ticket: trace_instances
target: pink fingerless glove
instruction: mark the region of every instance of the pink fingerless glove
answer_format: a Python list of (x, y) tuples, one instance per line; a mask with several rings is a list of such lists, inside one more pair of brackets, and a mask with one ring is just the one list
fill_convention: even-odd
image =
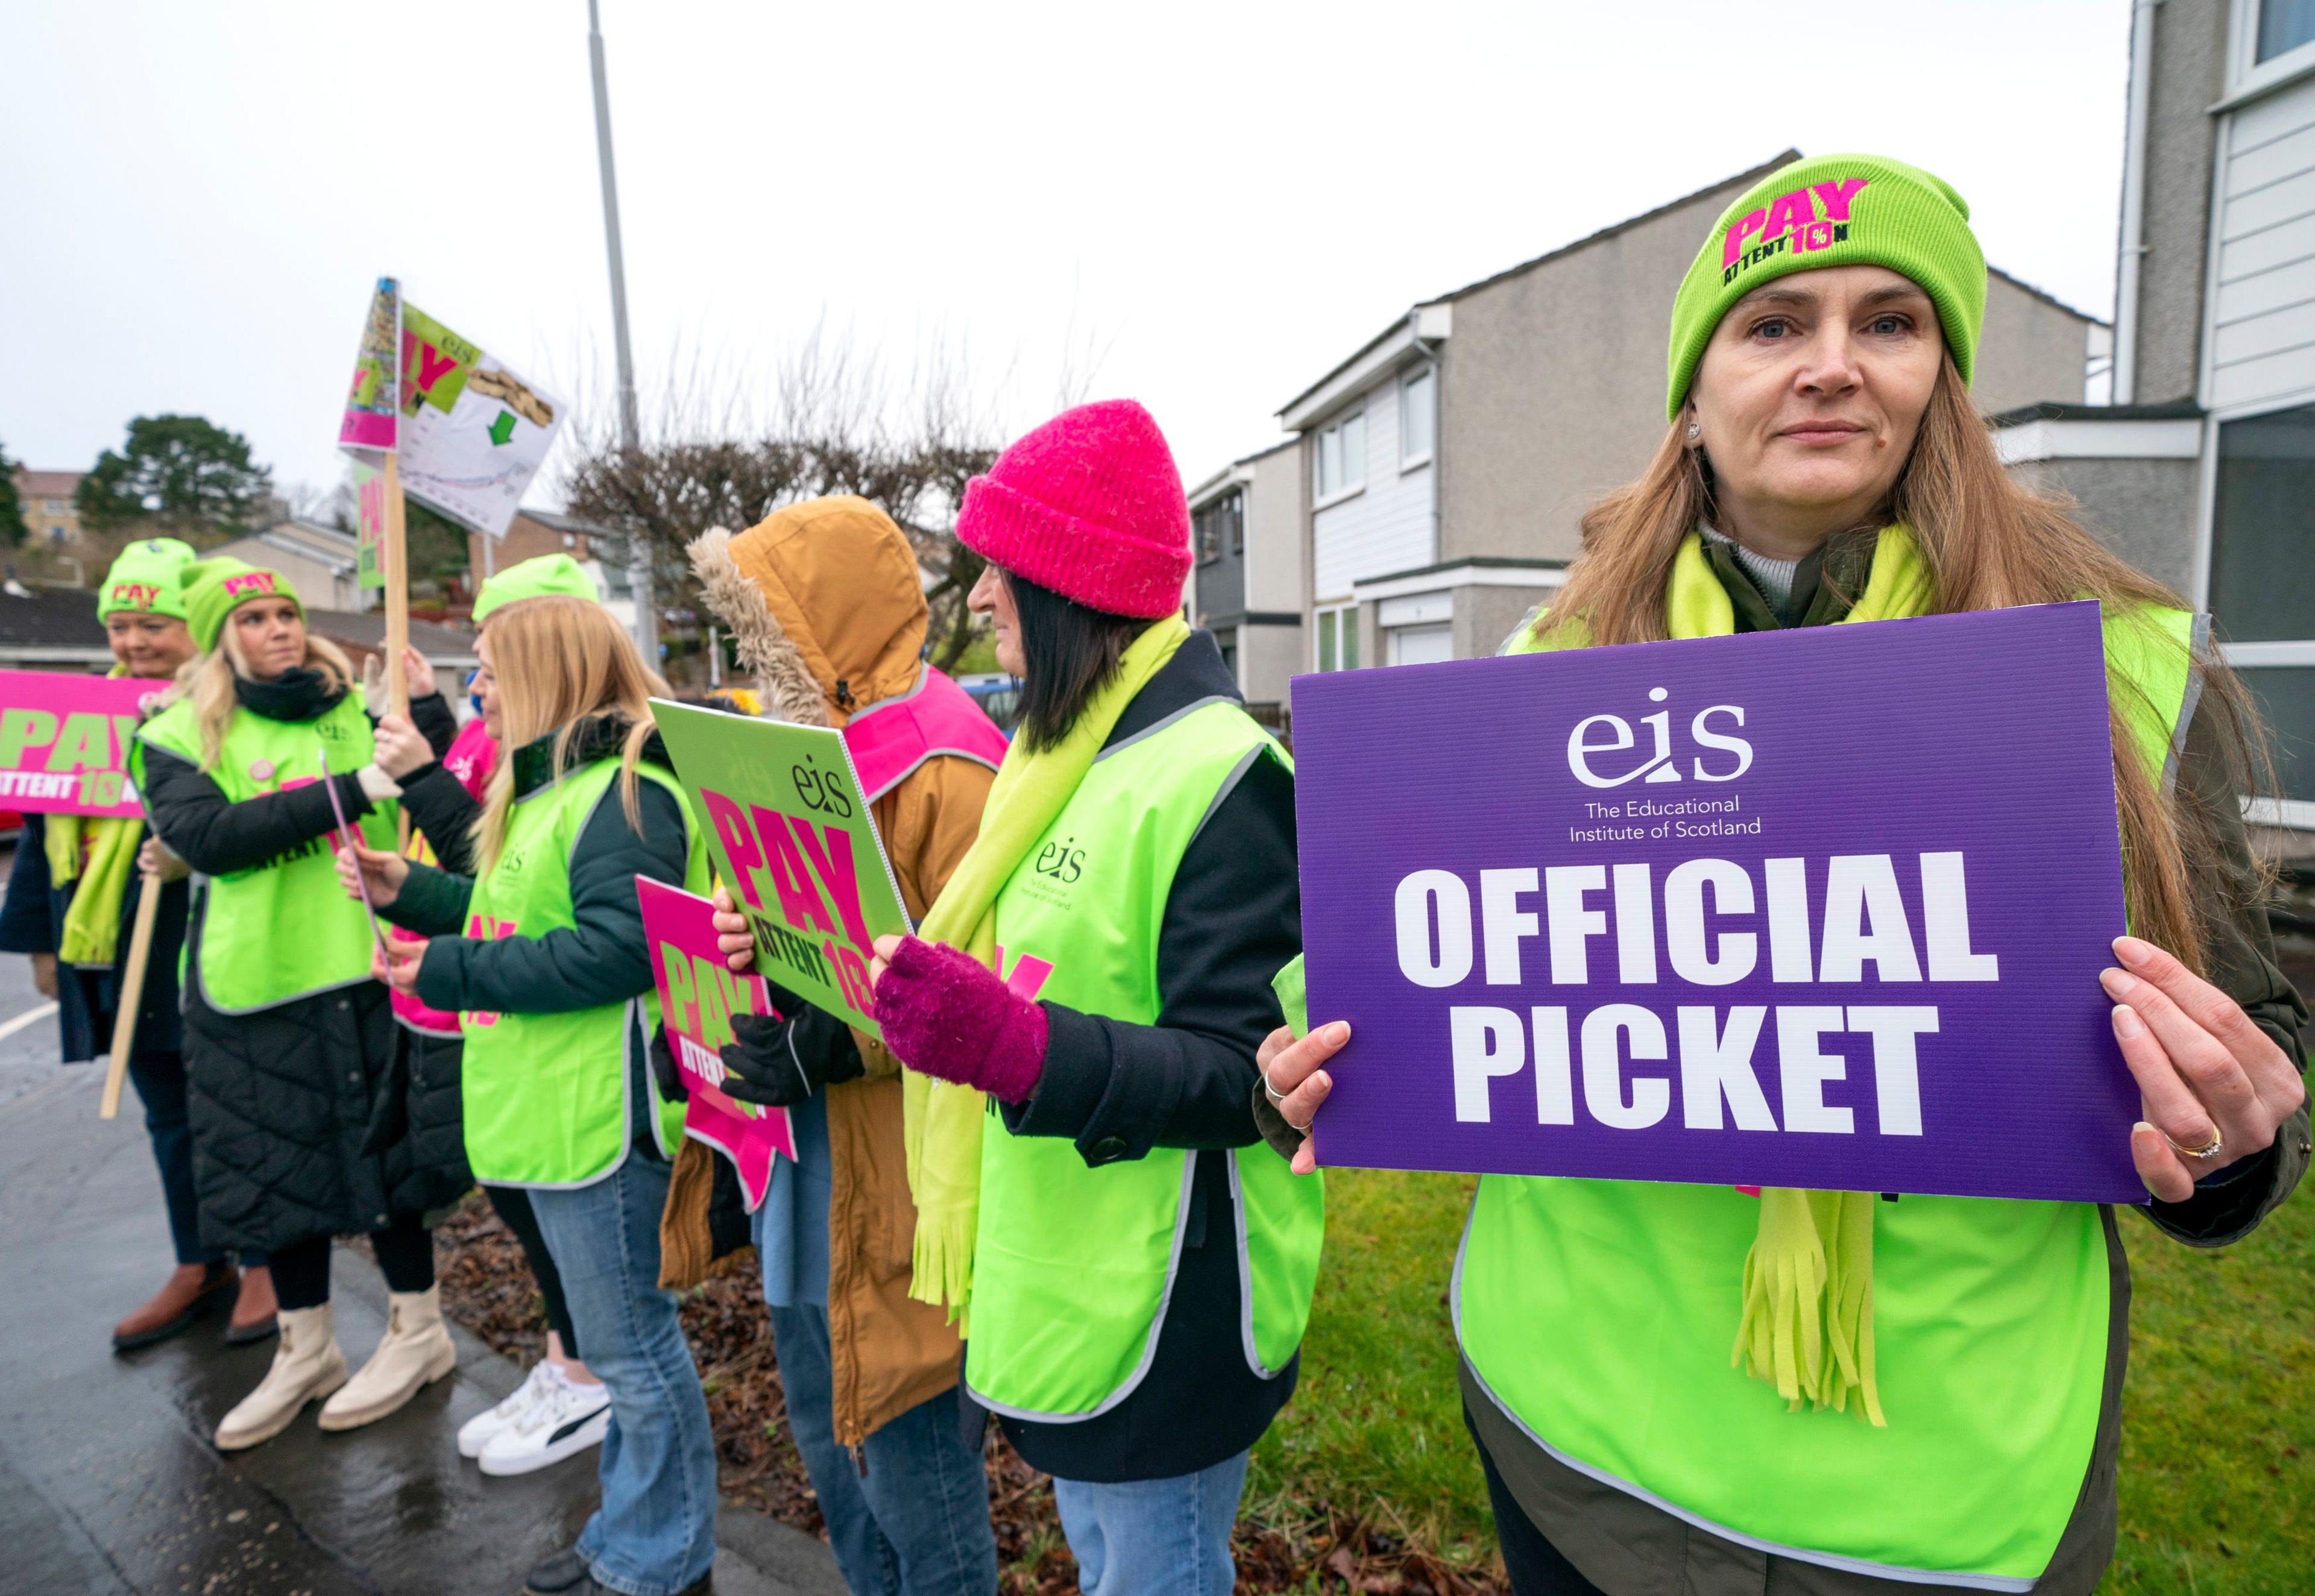
[(940, 1079), (972, 1086), (1011, 1104), (1024, 1102), (1033, 1094), (1041, 1075), (1048, 1038), (1047, 1017), (1040, 1006), (1012, 992), (989, 969), (960, 950), (909, 936), (903, 941), (874, 988), (874, 1012), (888, 1048), (907, 1066)]

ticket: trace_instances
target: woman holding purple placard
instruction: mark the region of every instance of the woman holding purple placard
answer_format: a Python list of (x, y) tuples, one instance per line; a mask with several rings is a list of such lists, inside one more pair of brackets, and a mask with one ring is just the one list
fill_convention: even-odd
[[(1768, 176), (1720, 217), (1677, 294), (1669, 352), (1668, 434), (1642, 477), (1585, 515), (1583, 552), (1553, 607), (1523, 622), (1503, 652), (1525, 652), (2098, 598), (2102, 604), (2129, 927), (2105, 976), (2116, 1047), (2143, 1096), (2130, 1147), (2157, 1228), (2194, 1246), (2244, 1237), (2296, 1186), (2310, 1155), (2298, 998), (2277, 969), (2238, 800), (2263, 772), (2262, 736), (2246, 696), (2178, 597), (2105, 550), (2059, 505), (2009, 479), (1967, 391), (1985, 307), (1986, 270), (1961, 196), (1925, 171), (1856, 155), (1804, 160)], [(1457, 1269), (1454, 1303), (1464, 1398), (1515, 1590), (1539, 1592), (2017, 1591), (2085, 1596), (2112, 1553), (2129, 1272), (2112, 1209), (2091, 1205), (1492, 1176), (1481, 1180)], [(1274, 1146), (1313, 1168), (1304, 1135), (1331, 1089), (1326, 1062), (1349, 1037), (1339, 1021), (1311, 1029), (1289, 1001), (1290, 1025), (1265, 1042), (1257, 1113)]]

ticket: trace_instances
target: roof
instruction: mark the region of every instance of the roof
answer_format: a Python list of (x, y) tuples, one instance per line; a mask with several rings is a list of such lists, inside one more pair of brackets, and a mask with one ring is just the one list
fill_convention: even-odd
[(19, 467), (15, 475), (20, 493), (28, 498), (71, 498), (84, 473), (75, 471), (44, 471)]
[(103, 627), (95, 616), (99, 594), (93, 589), (11, 583), (0, 590), (0, 653), (15, 653), (24, 650), (68, 651), (77, 659), (83, 651), (91, 656), (111, 657)]
[(524, 507), (518, 510), (517, 514), (558, 533), (602, 537), (615, 537), (618, 536), (613, 529), (583, 521), (563, 513)]
[(1242, 484), (1247, 479), (1237, 475), (1240, 470), (1283, 451), (1299, 446), (1301, 440), (1298, 435), (1289, 435), (1277, 442), (1247, 455), (1238, 457), (1190, 486), (1186, 495), (1194, 507), (1200, 506), (1202, 501), (1214, 497), (1224, 488), (1234, 483)]
[(341, 577), (357, 570), (359, 540), (353, 533), (313, 523), (287, 519), (232, 541), (211, 553), (224, 552), (249, 543), (322, 563)]
[[(1717, 191), (1733, 186), (1748, 186), (1773, 171), (1803, 158), (1798, 149), (1788, 148), (1766, 162), (1579, 239), (1421, 304), (1450, 303), (1597, 244), (1655, 220)], [(1404, 316), (1393, 321), (1343, 360), (1280, 407), (1281, 413), (1291, 410), (1404, 326)]]
[(2089, 324), (2103, 326), (2110, 325), (2105, 319), (2071, 306), (2046, 291), (1989, 263), (1987, 269), (1990, 277), (1998, 278), (2038, 301)]
[(2204, 412), (2196, 402), (2190, 398), (2154, 403), (2111, 405), (2044, 401), (2018, 407), (1988, 417), (1991, 425), (2000, 430), (2039, 421), (2155, 421), (2199, 419)]
[[(337, 643), (373, 652), (382, 649), (386, 623), (383, 610), (351, 612), (309, 608), (306, 613), (308, 627)], [(410, 642), (430, 661), (469, 661), (475, 659), (475, 634), (413, 619), (409, 622)]]

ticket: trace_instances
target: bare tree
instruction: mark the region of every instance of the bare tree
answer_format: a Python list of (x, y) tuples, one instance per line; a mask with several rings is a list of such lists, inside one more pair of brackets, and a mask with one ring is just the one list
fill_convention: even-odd
[(640, 542), (651, 563), (654, 590), (671, 615), (697, 614), (699, 590), (684, 549), (709, 526), (746, 528), (788, 502), (830, 494), (855, 493), (881, 506), (907, 534), (927, 574), (934, 663), (952, 668), (975, 635), (964, 600), (983, 563), (953, 536), (967, 481), (992, 463), (1004, 434), (992, 405), (962, 377), (962, 353), (938, 345), (919, 356), (904, 384), (891, 383), (880, 363), (820, 330), (805, 341), (775, 375), (765, 418), (755, 415), (747, 387), (698, 360), (670, 362), (677, 373), (636, 448), (622, 448), (606, 406), (573, 405), (574, 455), (562, 483), (570, 514)]

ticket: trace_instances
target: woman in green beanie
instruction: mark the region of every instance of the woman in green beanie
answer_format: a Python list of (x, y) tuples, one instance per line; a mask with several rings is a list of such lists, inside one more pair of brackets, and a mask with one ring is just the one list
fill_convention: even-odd
[[(31, 953), (42, 990), (58, 1001), (60, 1056), (70, 1062), (95, 1059), (110, 1051), (133, 921), (144, 890), (161, 893), (129, 1064), (160, 1176), (177, 1263), (160, 1290), (113, 1328), (113, 1347), (125, 1352), (186, 1330), (199, 1315), (231, 1307), (226, 1339), (251, 1343), (273, 1334), (275, 1305), (262, 1254), (249, 1254), (244, 1269), (200, 1237), (175, 978), (189, 898), (184, 866), (146, 838), (142, 820), (30, 815), (0, 909), (0, 952)], [(194, 655), (179, 577), (196, 552), (179, 539), (137, 540), (123, 551), (99, 587), (97, 614), (116, 661), (111, 676), (164, 683)]]
[[(2131, 927), (2104, 976), (2117, 1057), (2139, 1082), (2145, 1108), (2130, 1140), (2156, 1228), (2191, 1246), (2218, 1246), (2244, 1236), (2295, 1186), (2309, 1157), (2299, 1000), (2277, 969), (2239, 807), (2262, 740), (2241, 687), (2205, 643), (2182, 600), (2099, 545), (2067, 511), (2007, 476), (1967, 390), (1985, 303), (1985, 270), (1960, 196), (1929, 173), (1882, 158), (1832, 155), (1784, 167), (1718, 219), (1678, 293), (1669, 352), (1668, 432), (1643, 476), (1586, 513), (1583, 553), (1553, 608), (1521, 625), (1504, 651), (1519, 653), (2098, 598), (2105, 607), (2112, 742)], [(2113, 1209), (2093, 1205), (1488, 1176), (1480, 1180), (1454, 1276), (1461, 1390), (1517, 1592), (1815, 1595), (1970, 1589), (2088, 1596), (2113, 1547), (2129, 1273)], [(1327, 1095), (1326, 1060), (1348, 1037), (1340, 1022), (1265, 1042), (1265, 1129), (1291, 1148)], [(1756, 1284), (1777, 1278), (1804, 1282), (1782, 1302)]]
[[(430, 1152), (399, 1052), (386, 989), (368, 975), (373, 934), (361, 909), (336, 891), (333, 842), (341, 812), (374, 846), (393, 847), (398, 788), (373, 761), (373, 723), (344, 654), (308, 631), (296, 591), (280, 573), (219, 557), (187, 566), (182, 583), (191, 638), (204, 652), (182, 670), (173, 700), (139, 732), (132, 766), (156, 836), (195, 871), (184, 960), (183, 1033), (201, 1238), (211, 1245), (267, 1253), (279, 1304), (280, 1339), (266, 1379), (226, 1414), (215, 1439), (225, 1450), (254, 1445), (286, 1428), (307, 1401), (325, 1396), (323, 1428), (349, 1429), (391, 1413), (456, 1360), (437, 1303), (424, 1210), (450, 1202), (470, 1184), (462, 1158)], [(332, 1237), (368, 1231), (392, 1296), (387, 1335), (351, 1380), (333, 1332), (328, 1290)], [(455, 725), (421, 658), (409, 654), (413, 719), (446, 747)]]

